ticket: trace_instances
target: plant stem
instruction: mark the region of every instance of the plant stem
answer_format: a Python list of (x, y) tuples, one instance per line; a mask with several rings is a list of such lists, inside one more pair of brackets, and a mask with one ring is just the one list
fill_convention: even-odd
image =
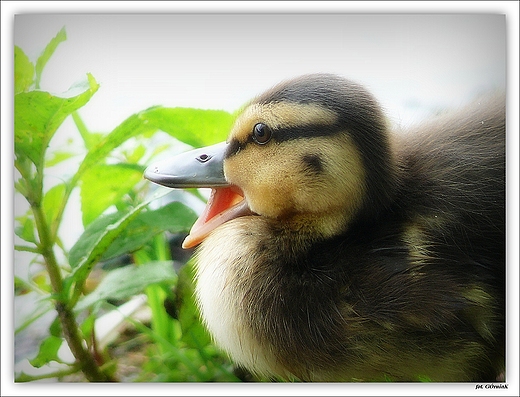
[(58, 228), (61, 223), (65, 208), (69, 198), (77, 182), (77, 178), (73, 178), (73, 179), (70, 183), (66, 184), (64, 195), (62, 202), (58, 209), (56, 218), (54, 222), (50, 226), (50, 234), (55, 242), (57, 238)]
[(62, 296), (63, 288), (63, 280), (60, 271), (53, 249), (53, 241), (45, 218), (43, 212), (39, 203), (33, 202), (32, 207), (40, 240), (40, 251), (44, 259), (46, 268), (49, 275), (52, 288), (57, 298), (55, 305), (62, 327), (65, 338), (73, 354), (85, 375), (89, 381), (115, 381), (111, 377), (101, 371), (90, 352), (84, 346), (73, 311), (66, 303), (66, 297)]
[(38, 250), (44, 258), (47, 271), (48, 272), (52, 288), (55, 293), (59, 295), (62, 291), (62, 279), (58, 264), (52, 248), (53, 245), (44, 215), (39, 204), (33, 203), (35, 204), (31, 204), (40, 241), (39, 248)]
[(56, 306), (62, 325), (65, 338), (66, 339), (73, 354), (80, 365), (83, 372), (89, 381), (94, 382), (103, 382), (116, 381), (108, 375), (102, 372), (92, 356), (83, 346), (82, 339), (79, 334), (77, 324), (72, 310), (68, 309), (66, 305), (58, 301)]

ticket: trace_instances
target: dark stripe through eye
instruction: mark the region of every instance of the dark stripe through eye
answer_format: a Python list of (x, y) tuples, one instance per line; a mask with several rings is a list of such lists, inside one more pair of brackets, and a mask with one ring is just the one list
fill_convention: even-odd
[[(272, 140), (279, 142), (298, 139), (307, 139), (315, 137), (320, 137), (334, 135), (342, 130), (340, 126), (334, 124), (332, 125), (326, 125), (319, 124), (315, 125), (304, 125), (286, 128), (274, 129), (271, 130), (272, 136)], [(241, 142), (234, 138), (230, 143), (226, 153), (226, 158), (232, 157), (240, 152), (240, 151), (245, 149), (248, 144), (254, 142), (253, 137), (250, 135), (246, 141)]]
[(235, 139), (231, 140), (228, 146), (225, 154), (225, 158), (228, 158), (233, 156), (237, 154), (244, 148), (247, 143), (240, 143), (238, 140)]
[(280, 142), (283, 141), (295, 139), (308, 138), (327, 136), (332, 135), (340, 131), (340, 127), (336, 125), (303, 125), (294, 127), (279, 129), (273, 132), (274, 139)]

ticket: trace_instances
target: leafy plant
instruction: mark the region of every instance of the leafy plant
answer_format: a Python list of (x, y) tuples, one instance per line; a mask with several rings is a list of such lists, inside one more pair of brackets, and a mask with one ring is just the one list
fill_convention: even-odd
[[(15, 185), (15, 199), (23, 197), (28, 205), (28, 211), (16, 217), (16, 251), (31, 254), (33, 258), (30, 264), (16, 262), (15, 266), (37, 267), (38, 271), (28, 271), (27, 277), (15, 276), (16, 296), (32, 293), (36, 297), (31, 314), (21, 322), (15, 333), (32, 326), (48, 311), (54, 311), (56, 317), (31, 361), (33, 367), (41, 367), (55, 361), (64, 365), (59, 370), (40, 376), (30, 376), (22, 372), (17, 374), (17, 381), (29, 381), (41, 378), (59, 378), (81, 371), (89, 381), (118, 381), (117, 347), (101, 347), (96, 336), (96, 322), (105, 313), (117, 310), (116, 306), (144, 293), (152, 316), (148, 324), (127, 316), (126, 321), (135, 327), (134, 344), (145, 348), (146, 359), (143, 370), (133, 378), (142, 381), (236, 381), (231, 365), (212, 344), (198, 317), (192, 295), (192, 272), (190, 262), (176, 271), (170, 254), (168, 236), (186, 232), (195, 220), (195, 212), (181, 202), (171, 201), (160, 207), (153, 207), (158, 197), (165, 196), (170, 190), (160, 188), (155, 194), (149, 190), (155, 187), (141, 178), (145, 166), (166, 147), (151, 150), (146, 143), (159, 133), (168, 134), (176, 140), (195, 147), (212, 144), (224, 139), (234, 118), (227, 112), (212, 110), (154, 107), (132, 115), (107, 134), (91, 132), (78, 112), (101, 88), (92, 74), (62, 95), (55, 95), (40, 88), (41, 77), (47, 62), (61, 43), (67, 39), (63, 28), (50, 42), (34, 64), (19, 47), (15, 47), (15, 85), (14, 130), (16, 180)], [(64, 246), (61, 236), (68, 231), (64, 216), (65, 209), (75, 191), (79, 191), (83, 232), (71, 249)], [(79, 152), (49, 149), (50, 143), (64, 121), (70, 116), (75, 123), (81, 145)], [(45, 174), (49, 169), (65, 161), (74, 162), (72, 176), (60, 175), (60, 183), (50, 186)], [(73, 363), (65, 363), (58, 352), (65, 342), (74, 357)], [(94, 288), (93, 269), (101, 270), (104, 275)], [(123, 266), (112, 266), (122, 258), (128, 259)], [(200, 200), (200, 195), (195, 192), (178, 194), (191, 194)]]

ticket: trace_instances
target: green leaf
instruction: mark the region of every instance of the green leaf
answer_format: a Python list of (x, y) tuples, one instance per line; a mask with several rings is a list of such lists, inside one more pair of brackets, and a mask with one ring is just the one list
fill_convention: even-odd
[(154, 211), (147, 210), (142, 212), (133, 220), (128, 225), (117, 237), (103, 255), (101, 260), (107, 260), (129, 252), (133, 252), (141, 248), (158, 234), (167, 231), (175, 233), (188, 231), (195, 221), (197, 216), (194, 211), (182, 204), (177, 202), (173, 202)]
[(63, 161), (64, 161), (74, 156), (74, 154), (69, 152), (57, 151), (56, 151), (52, 153), (52, 158), (47, 159), (45, 162), (45, 167), (51, 167), (56, 165)]
[(77, 112), (73, 112), (71, 115), (75, 124), (78, 129), (83, 140), (86, 148), (90, 150), (103, 139), (104, 134), (98, 133), (93, 133), (88, 130), (85, 124)]
[(62, 325), (58, 315), (54, 320), (51, 324), (49, 328), (50, 335), (57, 337), (61, 337), (62, 333)]
[(42, 207), (48, 224), (51, 225), (55, 222), (59, 213), (60, 208), (64, 205), (65, 196), (66, 192), (66, 186), (64, 182), (51, 188), (45, 195), (42, 202)]
[(198, 217), (193, 210), (181, 203), (177, 202), (172, 202), (158, 209), (141, 213), (136, 220), (136, 225), (139, 222), (148, 227), (157, 229), (161, 231), (170, 231), (173, 233), (181, 232), (189, 230)]
[(80, 122), (78, 117), (74, 118), (81, 132), (86, 145), (89, 150), (72, 181), (73, 185), (86, 171), (100, 162), (114, 149), (122, 145), (126, 140), (139, 135), (148, 135), (160, 129), (193, 146), (205, 146), (225, 140), (235, 117), (225, 111), (155, 107), (133, 115), (128, 118), (111, 132), (100, 140), (96, 137), (86, 134), (86, 127)]
[(162, 261), (158, 262), (152, 262), (138, 266), (130, 265), (110, 271), (103, 279), (95, 290), (78, 302), (76, 310), (83, 310), (100, 301), (109, 299), (122, 300), (143, 292), (147, 286), (162, 283), (174, 284), (177, 278), (171, 261)]
[(81, 331), (83, 336), (85, 340), (92, 340), (92, 335), (94, 330), (96, 317), (95, 312), (91, 312), (91, 314), (85, 319), (81, 325)]
[(69, 253), (69, 263), (73, 270), (72, 274), (68, 279), (64, 280), (64, 285), (70, 287), (70, 281), (83, 282), (86, 278), (94, 265), (98, 261), (113, 242), (124, 230), (133, 219), (152, 201), (168, 193), (168, 190), (162, 190), (148, 200), (140, 204), (131, 210), (126, 212), (119, 212), (100, 217), (90, 224), (76, 243), (71, 249)]
[(120, 213), (118, 212), (102, 216), (98, 218), (88, 226), (81, 236), (71, 249), (69, 253), (69, 264), (74, 269), (84, 266), (100, 257), (116, 237), (114, 230), (117, 230), (122, 223), (126, 225), (125, 221), (129, 213)]
[(23, 216), (16, 219), (22, 224), (15, 228), (15, 234), (19, 237), (28, 242), (32, 243), (37, 244), (37, 242), (34, 231), (35, 231), (35, 226), (32, 218), (27, 216)]
[(147, 110), (141, 113), (140, 117), (150, 123), (154, 125), (159, 129), (171, 135), (177, 139), (194, 147), (208, 146), (225, 140), (229, 133), (235, 118), (232, 114), (219, 110), (207, 110), (187, 108), (171, 108), (155, 107)]
[(135, 187), (135, 185), (143, 179), (143, 167), (133, 164), (121, 164), (109, 165), (101, 164), (86, 170), (82, 177), (81, 194), (82, 222), (86, 226), (99, 216), (108, 208), (112, 205), (117, 203), (121, 198)]
[(34, 67), (33, 63), (29, 60), (25, 53), (17, 46), (15, 46), (14, 57), (14, 68), (15, 76), (14, 93), (16, 94), (28, 91), (30, 87), (33, 83), (34, 71)]
[(142, 159), (146, 152), (146, 148), (143, 144), (139, 144), (131, 153), (125, 153), (128, 162), (133, 163), (137, 163)]
[(39, 89), (40, 80), (43, 69), (50, 58), (56, 49), (59, 44), (67, 39), (67, 38), (64, 26), (58, 33), (48, 44), (44, 50), (41, 56), (37, 60), (35, 69), (36, 73), (36, 79), (35, 84), (37, 89)]
[(50, 363), (52, 361), (56, 361), (60, 362), (58, 355), (59, 348), (60, 348), (63, 341), (62, 338), (54, 336), (50, 336), (41, 343), (38, 354), (34, 359), (30, 360), (30, 364), (37, 368), (39, 368), (46, 364)]
[(38, 172), (42, 172), (41, 168), (48, 144), (57, 129), (70, 114), (86, 104), (97, 90), (99, 86), (92, 76), (88, 74), (88, 82), (84, 82), (73, 87), (61, 97), (54, 96), (48, 92), (40, 91), (23, 92), (15, 95), (14, 117), (15, 133), (15, 155), (17, 159), (29, 158), (36, 166)]

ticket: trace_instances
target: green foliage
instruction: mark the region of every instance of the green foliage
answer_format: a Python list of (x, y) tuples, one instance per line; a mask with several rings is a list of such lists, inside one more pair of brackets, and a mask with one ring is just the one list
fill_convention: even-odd
[(172, 266), (171, 262), (167, 261), (161, 262), (151, 262), (138, 266), (127, 266), (115, 269), (109, 272), (101, 281), (97, 288), (92, 292), (79, 301), (75, 308), (77, 310), (83, 310), (100, 301), (113, 300), (123, 300), (143, 292), (148, 285), (165, 283), (172, 286), (176, 281), (177, 277)]
[(14, 230), (16, 235), (27, 242), (37, 244), (35, 233), (35, 228), (34, 224), (33, 219), (26, 216), (16, 218), (18, 225)]
[(58, 357), (58, 351), (61, 346), (63, 342), (62, 338), (51, 335), (47, 338), (40, 344), (40, 348), (38, 354), (34, 359), (30, 360), (31, 365), (37, 368), (39, 368), (51, 361), (60, 361)]
[(33, 83), (34, 73), (34, 65), (30, 62), (28, 58), (23, 51), (19, 47), (15, 47), (14, 57), (15, 67), (15, 94), (27, 91)]
[(205, 110), (185, 108), (166, 109), (159, 107), (154, 107), (141, 114), (142, 120), (146, 122), (159, 127), (177, 139), (191, 146), (198, 147), (211, 145), (225, 140), (234, 120), (233, 116), (227, 112), (215, 110)]
[(14, 119), (15, 129), (15, 164), (21, 174), (25, 176), (28, 164), (25, 160), (29, 159), (36, 167), (37, 172), (43, 171), (45, 153), (49, 143), (57, 129), (71, 113), (85, 105), (95, 93), (99, 87), (93, 76), (88, 73), (86, 81), (77, 84), (61, 97), (54, 96), (48, 92), (40, 91), (31, 91), (21, 92), (15, 95)]
[(59, 215), (59, 211), (60, 205), (63, 202), (66, 195), (66, 187), (63, 183), (55, 186), (48, 190), (45, 194), (42, 201), (42, 205), (43, 211), (45, 218), (49, 224), (55, 224)]
[[(16, 215), (15, 235), (20, 243), (14, 249), (34, 255), (30, 266), (39, 270), (27, 272), (27, 278), (15, 277), (16, 295), (32, 294), (36, 296), (33, 312), (24, 318), (15, 333), (34, 325), (52, 306), (56, 317), (30, 363), (35, 367), (42, 367), (54, 361), (66, 366), (55, 373), (37, 377), (18, 372), (17, 381), (26, 381), (54, 377), (59, 378), (81, 371), (89, 381), (118, 381), (117, 363), (126, 357), (114, 354), (118, 349), (119, 338), (107, 348), (100, 348), (96, 340), (96, 319), (137, 295), (146, 294), (152, 319), (143, 323), (131, 317), (126, 318), (127, 325), (136, 328), (135, 344), (143, 346), (142, 354), (147, 356), (142, 371), (133, 377), (138, 381), (236, 381), (230, 362), (216, 350), (200, 321), (193, 298), (192, 269), (190, 264), (184, 265), (178, 273), (174, 269), (167, 238), (170, 233), (186, 233), (196, 219), (194, 211), (179, 202), (170, 202), (158, 208), (150, 205), (170, 192), (162, 188), (152, 195), (153, 185), (143, 180), (142, 174), (145, 167), (162, 148), (152, 150), (146, 142), (158, 131), (166, 132), (176, 140), (192, 146), (208, 145), (225, 139), (234, 117), (225, 111), (155, 107), (131, 115), (108, 133), (91, 132), (78, 113), (101, 87), (91, 74), (61, 95), (52, 94), (39, 86), (47, 63), (61, 42), (67, 39), (63, 28), (50, 42), (34, 64), (18, 46), (14, 50), (15, 72), (14, 123), (15, 167), (18, 172), (15, 183), (15, 199), (25, 198), (30, 208), (28, 213)], [(64, 223), (64, 211), (74, 191), (79, 191), (81, 210), (79, 226), (85, 229), (70, 249), (64, 246), (61, 239), (62, 233), (68, 233), (68, 225)], [(74, 120), (82, 146), (73, 152), (49, 149), (50, 143), (68, 116)], [(71, 175), (60, 175), (61, 183), (47, 187), (46, 170), (66, 160), (73, 161), (80, 158)], [(57, 352), (66, 343), (75, 357), (75, 364), (62, 364)], [(121, 258), (130, 258), (129, 264), (114, 267), (113, 263), (121, 263)]]
[[(102, 214), (107, 208), (121, 200), (142, 178), (143, 167), (132, 164), (117, 164), (113, 165), (101, 164), (88, 169), (82, 177), (81, 203), (83, 218), (83, 224), (87, 225)], [(105, 181), (101, 185), (99, 181)]]

